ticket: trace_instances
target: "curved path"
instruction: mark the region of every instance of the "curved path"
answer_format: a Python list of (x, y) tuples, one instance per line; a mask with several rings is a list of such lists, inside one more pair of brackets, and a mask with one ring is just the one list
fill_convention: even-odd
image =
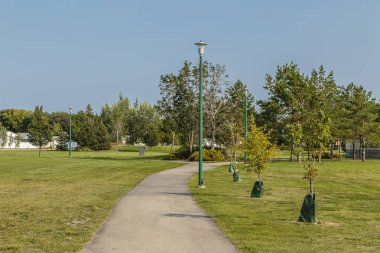
[[(147, 253), (151, 252), (158, 253), (163, 252), (167, 253), (206, 252), (214, 252), (223, 253), (238, 252), (234, 246), (220, 231), (211, 219), (196, 205), (188, 189), (188, 181), (193, 174), (197, 172), (198, 167), (197, 163), (190, 163), (181, 167), (157, 173), (146, 178), (120, 200), (102, 227), (82, 252), (90, 252), (99, 253), (104, 252), (111, 253), (116, 252), (125, 253), (129, 252), (136, 253), (142, 252)], [(203, 164), (206, 171), (222, 164)]]

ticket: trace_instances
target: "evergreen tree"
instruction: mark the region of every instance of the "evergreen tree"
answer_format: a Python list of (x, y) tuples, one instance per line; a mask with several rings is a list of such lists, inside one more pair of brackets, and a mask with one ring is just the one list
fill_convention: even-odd
[(46, 113), (43, 112), (43, 107), (41, 106), (36, 106), (34, 111), (31, 117), (31, 121), (28, 128), (28, 132), (29, 142), (38, 147), (39, 149), (39, 158), (41, 155), (41, 151), (42, 147), (49, 143), (51, 140), (52, 135), (51, 131), (51, 127), (48, 121), (48, 117)]

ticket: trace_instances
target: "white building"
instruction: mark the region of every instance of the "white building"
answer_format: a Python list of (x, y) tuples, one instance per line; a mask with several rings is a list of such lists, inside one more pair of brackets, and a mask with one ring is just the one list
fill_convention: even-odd
[[(28, 133), (21, 133), (17, 134), (9, 131), (7, 131), (7, 139), (6, 141), (0, 148), (5, 149), (38, 149), (38, 147), (33, 145), (29, 141)], [(54, 136), (53, 135), (51, 143), (50, 141), (46, 146), (43, 147), (45, 150), (46, 148), (55, 149), (55, 148), (57, 144), (58, 137)]]

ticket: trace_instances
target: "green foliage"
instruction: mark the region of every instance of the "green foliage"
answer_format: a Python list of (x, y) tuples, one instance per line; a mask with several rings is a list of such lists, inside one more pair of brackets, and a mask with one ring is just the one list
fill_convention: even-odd
[(128, 118), (128, 123), (129, 143), (133, 144), (142, 142), (149, 146), (154, 146), (158, 144), (160, 140), (161, 119), (159, 117), (156, 111), (155, 107), (147, 103), (138, 104), (137, 100), (133, 107)]
[(68, 141), (68, 136), (66, 132), (61, 129), (61, 130), (58, 137), (58, 142), (56, 146), (56, 149), (59, 151), (63, 151), (68, 150), (68, 149), (67, 145), (66, 145), (69, 140)]
[(0, 147), (4, 147), (6, 145), (7, 141), (7, 131), (6, 127), (4, 127), (1, 123), (0, 121)]
[(127, 134), (128, 130), (127, 124), (131, 109), (130, 108), (130, 103), (128, 98), (123, 96), (121, 92), (119, 95), (119, 99), (117, 102), (110, 105), (106, 104), (102, 107), (100, 116), (103, 122), (107, 127), (109, 133), (112, 137), (113, 141), (118, 143), (120, 141), (115, 139), (118, 135), (123, 137)]
[(166, 124), (167, 131), (174, 132), (179, 136), (179, 141), (181, 146), (185, 145), (191, 147), (194, 145), (194, 133), (197, 126), (198, 113), (197, 92), (198, 88), (195, 82), (195, 78), (192, 72), (192, 64), (186, 60), (177, 74), (168, 74), (160, 76), (160, 83), (159, 85), (161, 97), (157, 104), (157, 108), (160, 115)]
[(266, 164), (270, 159), (274, 158), (278, 150), (277, 146), (273, 144), (269, 141), (269, 134), (266, 133), (253, 122), (252, 121), (250, 131), (248, 135), (248, 139), (245, 145), (245, 149), (247, 153), (247, 170), (256, 173), (258, 176), (258, 180), (260, 180), (260, 176), (267, 168)]
[(36, 106), (31, 118), (30, 125), (29, 123), (28, 130), (29, 142), (38, 147), (39, 147), (39, 155), (40, 157), (41, 148), (50, 142), (51, 140), (52, 135), (51, 126), (48, 121), (48, 117), (46, 113), (43, 112), (43, 107), (41, 106)]
[(77, 114), (73, 116), (73, 130), (72, 134), (73, 138), (73, 141), (77, 141), (81, 148), (87, 148), (93, 150), (107, 150), (111, 148), (111, 138), (106, 127), (99, 116), (93, 113), (92, 109), (90, 105), (88, 105), (85, 112), (81, 111)]
[[(222, 152), (218, 150), (214, 149), (207, 149), (203, 148), (202, 151), (203, 161), (224, 161), (225, 159), (225, 158)], [(199, 161), (199, 151), (195, 151), (189, 158), (190, 161)]]
[(168, 160), (182, 160), (187, 159), (189, 158), (191, 154), (188, 146), (180, 146), (179, 148), (175, 150), (170, 152), (166, 158)]
[(304, 172), (304, 174), (303, 179), (304, 179), (308, 180), (313, 181), (318, 174), (318, 169), (315, 162), (313, 161), (306, 161), (303, 166)]
[(363, 161), (365, 161), (365, 149), (368, 144), (372, 140), (378, 140), (378, 136), (380, 127), (379, 123), (377, 122), (378, 116), (378, 107), (374, 98), (372, 98), (372, 93), (365, 90), (363, 86), (350, 83), (344, 90), (342, 95), (344, 103), (343, 105), (344, 113), (344, 122), (343, 126), (347, 128), (346, 135), (347, 139), (355, 140), (359, 140), (362, 152), (360, 155)]
[(32, 111), (20, 109), (7, 109), (0, 111), (0, 122), (10, 131), (18, 133), (19, 132), (26, 132), (29, 124), (31, 115), (32, 115)]

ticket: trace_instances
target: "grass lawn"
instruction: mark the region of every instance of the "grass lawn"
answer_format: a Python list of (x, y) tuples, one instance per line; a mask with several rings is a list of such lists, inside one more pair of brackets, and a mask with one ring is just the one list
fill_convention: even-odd
[(315, 182), (315, 189), (317, 200), (317, 217), (320, 223), (316, 225), (296, 223), (304, 197), (308, 191), (308, 183), (302, 180), (303, 170), (301, 164), (284, 161), (275, 161), (270, 164), (271, 168), (263, 176), (265, 190), (263, 199), (253, 199), (249, 197), (253, 184), (256, 179), (255, 175), (250, 175), (240, 169), (243, 182), (233, 182), (232, 175), (228, 173), (228, 167), (224, 167), (203, 173), (206, 189), (198, 189), (196, 175), (189, 183), (197, 203), (205, 209), (208, 214), (212, 216), (218, 225), (242, 252), (319, 252), (380, 252), (380, 160), (369, 160), (364, 163), (360, 161), (343, 160), (339, 161), (325, 161), (320, 168), (319, 175)]
[(116, 202), (121, 197), (138, 182), (148, 175), (161, 170), (177, 167), (178, 163), (159, 160), (164, 153), (156, 152), (146, 153), (145, 157), (139, 157), (137, 152), (119, 152), (119, 159), (115, 159), (116, 155), (115, 151), (93, 152), (73, 152), (73, 158), (67, 158), (68, 152), (43, 151), (40, 159), (37, 151), (16, 151), (0, 151), (0, 252), (75, 252), (80, 250), (102, 224)]

